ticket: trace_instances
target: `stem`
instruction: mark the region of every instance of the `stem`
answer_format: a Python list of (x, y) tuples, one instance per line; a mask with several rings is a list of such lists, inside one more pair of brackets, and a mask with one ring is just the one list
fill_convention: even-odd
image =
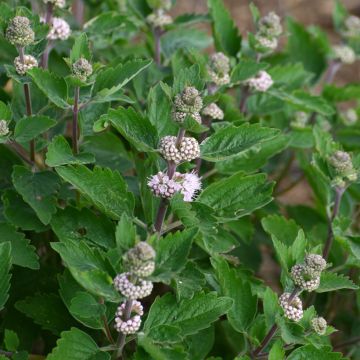
[(156, 63), (160, 68), (161, 64), (161, 41), (162, 31), (160, 27), (155, 27), (154, 30), (155, 49), (155, 61)]
[[(46, 45), (45, 49), (40, 62), (42, 68), (46, 69), (48, 68), (48, 64), (49, 56), (51, 49), (50, 41), (48, 41)], [(53, 13), (54, 7), (53, 3), (49, 2), (48, 2), (46, 7), (45, 22), (47, 24), (50, 26), (53, 18)]]
[(246, 102), (250, 94), (250, 91), (248, 86), (244, 86), (243, 88), (241, 100), (240, 105), (240, 111), (245, 114), (246, 114), (247, 109), (246, 108)]
[(328, 84), (332, 83), (334, 79), (336, 74), (339, 70), (341, 68), (342, 64), (340, 61), (332, 60), (329, 65), (328, 70), (325, 75), (324, 79), (324, 83), (327, 84)]
[(79, 104), (80, 89), (79, 87), (75, 87), (74, 96), (73, 116), (72, 129), (72, 137), (73, 153), (77, 155), (79, 151), (78, 146), (78, 124)]
[(335, 219), (339, 211), (341, 200), (343, 195), (345, 191), (345, 188), (341, 187), (336, 187), (335, 190), (335, 199), (332, 213), (331, 215), (328, 219), (328, 233), (326, 242), (324, 248), (323, 253), (323, 257), (326, 261), (328, 257), (333, 243), (334, 238), (333, 227), (332, 227), (334, 219)]
[[(200, 145), (209, 135), (209, 130), (206, 131), (200, 134), (198, 141)], [(209, 117), (204, 117), (202, 121), (202, 124), (206, 126), (210, 129), (212, 121), (213, 120)], [(199, 175), (201, 167), (202, 163), (202, 159), (200, 157), (195, 160), (196, 167), (195, 170)]]
[(84, 4), (83, 0), (74, 0), (72, 6), (72, 12), (74, 16), (74, 17), (79, 25), (80, 28), (82, 28), (84, 20)]
[[(272, 339), (276, 333), (278, 329), (278, 325), (275, 323), (270, 329), (269, 331), (261, 343), (252, 353), (253, 358), (257, 358), (260, 353), (265, 349)], [(297, 295), (300, 291), (299, 287), (295, 287), (290, 296), (288, 300), (289, 303), (293, 302), (292, 301)]]
[[(116, 359), (118, 359), (118, 360), (122, 358), (122, 354), (126, 339), (126, 334), (121, 333), (118, 338), (117, 343), (117, 348)], [(125, 321), (129, 320), (129, 319), (131, 315), (132, 304), (133, 304), (132, 300), (127, 299), (129, 300), (126, 301), (123, 319)]]
[[(25, 83), (23, 86), (25, 99), (26, 109), (26, 114), (28, 117), (32, 116), (32, 111), (31, 96), (30, 87), (28, 83)], [(33, 165), (35, 162), (35, 139), (34, 139), (30, 141), (30, 159)], [(24, 47), (19, 47), (18, 49), (20, 60), (23, 65), (25, 64), (25, 60)]]

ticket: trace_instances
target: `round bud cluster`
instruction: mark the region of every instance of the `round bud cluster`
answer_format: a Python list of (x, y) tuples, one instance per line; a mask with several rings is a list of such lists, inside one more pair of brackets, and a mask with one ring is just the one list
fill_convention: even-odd
[(46, 4), (49, 3), (54, 5), (56, 7), (60, 8), (64, 8), (66, 4), (66, 1), (64, 0), (44, 0), (42, 1)]
[(14, 59), (14, 63), (15, 69), (18, 74), (22, 76), (26, 74), (27, 71), (35, 67), (38, 67), (38, 63), (36, 59), (33, 56), (29, 55), (24, 55), (24, 62), (22, 62), (20, 56), (19, 56)]
[(199, 112), (202, 108), (203, 104), (202, 99), (199, 92), (196, 88), (192, 87), (185, 87), (182, 93), (177, 95), (174, 100), (174, 109), (172, 114), (174, 121), (181, 123), (185, 120), (186, 116), (189, 115), (195, 120), (199, 123), (201, 123), (201, 117)]
[(211, 56), (210, 61), (208, 68), (208, 73), (210, 78), (213, 83), (219, 86), (222, 86), (230, 83), (230, 61), (228, 57), (221, 52), (217, 52)]
[(327, 321), (322, 317), (316, 317), (311, 320), (311, 325), (315, 332), (320, 335), (324, 335), (326, 333), (327, 325)]
[(53, 17), (51, 25), (50, 30), (47, 36), (48, 41), (49, 40), (67, 40), (71, 34), (71, 30), (69, 25), (64, 19), (56, 17)]
[(350, 181), (355, 181), (357, 178), (357, 174), (353, 166), (353, 165), (350, 154), (346, 152), (339, 150), (334, 152), (332, 156), (328, 159), (330, 164), (334, 169), (336, 173), (339, 177), (348, 179)]
[(284, 312), (285, 317), (296, 322), (300, 320), (303, 316), (303, 312), (301, 299), (297, 296), (295, 296), (289, 303), (289, 301), (291, 294), (286, 292), (280, 296), (279, 301), (280, 305), (282, 308)]
[(307, 254), (305, 258), (305, 262), (306, 266), (317, 272), (321, 272), (326, 269), (327, 263), (325, 259), (320, 255), (316, 254)]
[(310, 267), (299, 264), (292, 266), (291, 273), (291, 275), (294, 282), (297, 286), (306, 291), (311, 292), (315, 290), (319, 287), (320, 283), (320, 272), (315, 271), (311, 268)]
[(148, 182), (148, 185), (152, 191), (155, 196), (163, 198), (169, 199), (173, 197), (175, 193), (179, 192), (181, 189), (181, 184), (180, 184), (173, 179), (170, 179), (168, 175), (162, 172), (160, 172), (155, 175), (152, 176)]
[(333, 50), (335, 58), (341, 61), (342, 63), (347, 64), (353, 64), (356, 60), (356, 55), (354, 51), (350, 46), (344, 45), (338, 45), (333, 47)]
[(155, 28), (162, 28), (173, 23), (173, 20), (171, 16), (165, 13), (164, 13), (163, 9), (160, 9), (155, 12), (147, 16), (147, 20), (150, 25)]
[(143, 279), (139, 279), (131, 280), (132, 275), (129, 271), (125, 273), (119, 274), (115, 277), (114, 281), (114, 285), (117, 290), (125, 297), (132, 300), (140, 299), (146, 297), (151, 294), (153, 287), (152, 282)]
[(270, 13), (260, 19), (258, 25), (258, 29), (259, 27), (258, 33), (270, 38), (277, 37), (278, 37), (282, 34), (283, 28), (282, 30), (281, 20), (279, 16), (274, 12), (270, 12)]
[(307, 113), (299, 111), (300, 112), (296, 112), (295, 115), (294, 119), (291, 123), (291, 126), (294, 128), (305, 128), (308, 123), (309, 118)]
[(132, 273), (140, 277), (145, 277), (149, 276), (154, 272), (155, 268), (155, 256), (156, 254), (154, 250), (147, 242), (141, 241), (135, 247), (131, 249), (125, 254), (123, 259), (125, 267)]
[(215, 120), (223, 120), (224, 118), (224, 113), (220, 107), (216, 104), (215, 103), (211, 103), (205, 107), (202, 111), (202, 115), (207, 116), (212, 119)]
[(30, 45), (34, 42), (35, 36), (34, 32), (30, 25), (30, 21), (28, 18), (21, 16), (16, 16), (10, 21), (6, 31), (6, 37), (10, 43), (16, 46), (23, 47)]
[(123, 320), (125, 311), (126, 303), (122, 303), (117, 309), (115, 316), (115, 322), (114, 326), (117, 331), (122, 333), (126, 335), (134, 334), (140, 329), (141, 323), (141, 317), (143, 314), (143, 307), (139, 301), (132, 301), (131, 314), (135, 314), (127, 320)]
[(358, 120), (358, 115), (355, 109), (351, 108), (349, 109), (347, 109), (342, 115), (343, 120), (346, 125), (354, 125)]
[(83, 58), (79, 58), (72, 66), (72, 71), (75, 76), (82, 81), (85, 82), (88, 77), (92, 74), (93, 70), (92, 66), (87, 59)]
[(349, 37), (356, 37), (360, 35), (360, 18), (356, 16), (352, 15), (346, 19), (344, 24), (345, 26), (345, 35)]
[(0, 120), (0, 136), (5, 136), (9, 133), (9, 129), (8, 124), (6, 120)]
[(255, 77), (251, 78), (248, 80), (246, 82), (249, 87), (257, 91), (261, 92), (265, 92), (273, 85), (273, 81), (270, 75), (265, 71), (262, 70), (258, 72), (258, 73)]
[(166, 136), (160, 140), (159, 151), (166, 160), (170, 161), (174, 161), (176, 164), (187, 161), (190, 161), (199, 157), (200, 155), (200, 147), (198, 142), (195, 138), (189, 137), (184, 137), (181, 141), (177, 146), (177, 137), (173, 136)]
[(260, 34), (256, 34), (255, 36), (256, 46), (256, 51), (257, 49), (260, 53), (262, 51), (260, 50), (269, 51), (274, 51), (278, 46), (278, 40), (276, 37), (272, 38), (270, 38)]

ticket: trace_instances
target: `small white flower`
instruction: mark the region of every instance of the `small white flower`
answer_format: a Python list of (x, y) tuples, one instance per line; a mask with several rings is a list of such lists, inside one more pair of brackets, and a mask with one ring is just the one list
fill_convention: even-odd
[(192, 172), (191, 173), (183, 174), (182, 188), (180, 192), (182, 193), (184, 197), (184, 201), (189, 202), (191, 202), (199, 191), (200, 191), (202, 186), (201, 181), (201, 180), (196, 173)]
[(195, 138), (189, 137), (184, 137), (181, 141), (178, 147), (176, 143), (178, 138), (174, 136), (166, 136), (161, 139), (159, 146), (159, 150), (162, 155), (166, 160), (170, 161), (174, 161), (176, 164), (187, 161), (190, 161), (199, 157), (200, 155), (200, 147), (198, 142)]
[(174, 179), (169, 179), (169, 176), (162, 172), (160, 172), (151, 177), (148, 182), (148, 185), (154, 194), (155, 196), (169, 199), (169, 198), (173, 197), (175, 193), (179, 192), (181, 189), (181, 184), (177, 183)]
[(130, 279), (132, 274), (128, 272), (119, 274), (115, 277), (114, 281), (114, 285), (117, 290), (125, 297), (132, 300), (140, 299), (146, 297), (151, 294), (153, 287), (152, 282), (142, 279), (138, 279), (133, 283)]
[(251, 88), (260, 92), (265, 92), (273, 85), (273, 81), (270, 75), (265, 71), (262, 70), (258, 72), (258, 73), (255, 77), (251, 78), (245, 82), (251, 87)]
[(223, 120), (224, 116), (224, 112), (222, 110), (218, 105), (214, 103), (211, 103), (205, 107), (202, 111), (203, 116), (207, 116), (214, 120)]
[(320, 283), (320, 272), (319, 272), (312, 268), (308, 266), (300, 265), (302, 264), (297, 264), (292, 267), (291, 272), (291, 276), (295, 284), (302, 289), (311, 292), (315, 290), (319, 287)]
[(9, 133), (9, 129), (8, 124), (6, 120), (0, 120), (0, 136), (5, 136)]
[(25, 75), (27, 71), (35, 67), (38, 67), (38, 63), (36, 59), (33, 56), (29, 55), (24, 55), (24, 62), (23, 64), (19, 56), (14, 59), (14, 64), (16, 72), (20, 75)]
[(327, 321), (322, 317), (316, 317), (312, 319), (311, 322), (312, 327), (316, 333), (320, 335), (324, 335), (326, 333), (327, 325)]
[(52, 22), (49, 33), (48, 32), (47, 39), (50, 40), (67, 40), (71, 34), (71, 30), (69, 25), (64, 19), (56, 17), (52, 18)]
[(356, 60), (356, 55), (354, 51), (350, 46), (344, 45), (338, 45), (333, 47), (333, 51), (335, 55), (335, 57), (345, 64), (353, 64)]
[(116, 313), (115, 322), (114, 326), (117, 331), (127, 335), (136, 333), (140, 329), (141, 323), (141, 317), (143, 314), (143, 307), (139, 301), (132, 301), (131, 313), (136, 315), (132, 316), (127, 320), (123, 319), (124, 315), (124, 311), (126, 306), (126, 303), (121, 304), (117, 309)]
[(284, 293), (280, 296), (279, 301), (280, 305), (282, 308), (284, 312), (285, 317), (296, 322), (300, 320), (303, 316), (303, 311), (301, 299), (297, 296), (295, 296), (291, 302), (292, 303), (289, 303), (289, 299), (291, 295), (290, 293)]
[(278, 39), (276, 38), (271, 38), (258, 34), (255, 37), (255, 39), (260, 47), (263, 48), (267, 49), (268, 51), (272, 51), (276, 49), (278, 45)]

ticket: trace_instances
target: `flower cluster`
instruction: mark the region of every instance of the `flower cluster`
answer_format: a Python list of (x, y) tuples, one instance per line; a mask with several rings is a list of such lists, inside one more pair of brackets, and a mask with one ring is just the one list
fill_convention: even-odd
[(279, 301), (280, 305), (282, 308), (284, 312), (285, 317), (296, 322), (300, 320), (303, 316), (303, 311), (301, 299), (297, 296), (293, 296), (293, 297), (290, 302), (291, 293), (285, 292), (280, 296)]
[(9, 129), (8, 124), (6, 120), (0, 120), (0, 136), (5, 136), (9, 133)]
[(335, 177), (333, 181), (334, 185), (342, 187), (345, 187), (346, 183), (346, 180), (351, 182), (357, 180), (357, 173), (354, 168), (350, 154), (344, 151), (337, 150), (329, 157), (328, 161), (332, 168), (335, 173)]
[(35, 67), (38, 67), (38, 63), (36, 59), (31, 55), (24, 55), (24, 58), (22, 62), (20, 56), (16, 57), (14, 60), (14, 65), (16, 72), (20, 75), (25, 75), (27, 71)]
[(69, 24), (63, 19), (58, 17), (53, 17), (52, 20), (49, 33), (48, 32), (47, 39), (53, 41), (57, 40), (66, 40), (70, 37), (71, 31)]
[(54, 5), (56, 7), (60, 8), (64, 8), (66, 4), (66, 1), (64, 0), (43, 0), (44, 3), (47, 4), (49, 3)]
[(195, 120), (199, 123), (201, 123), (201, 119), (200, 112), (203, 106), (203, 102), (199, 92), (196, 88), (192, 87), (185, 87), (182, 93), (177, 95), (174, 100), (174, 108), (172, 114), (173, 120), (179, 123), (183, 123), (187, 115), (191, 116)]
[(353, 64), (356, 60), (356, 55), (354, 51), (350, 46), (346, 45), (338, 45), (333, 47), (334, 58), (345, 64)]
[(89, 61), (84, 58), (79, 58), (72, 66), (72, 71), (75, 77), (84, 82), (86, 81), (88, 77), (92, 74), (93, 70), (92, 66), (89, 62)]
[(29, 19), (25, 17), (21, 16), (16, 16), (10, 21), (6, 30), (6, 37), (10, 43), (16, 46), (20, 47), (24, 47), (32, 44), (35, 38), (35, 34), (31, 27)]
[(168, 161), (173, 161), (177, 164), (182, 163), (180, 162), (190, 161), (199, 157), (200, 155), (200, 147), (198, 142), (195, 138), (191, 137), (183, 137), (178, 145), (177, 142), (177, 137), (173, 136), (166, 136), (160, 140), (159, 150), (164, 159)]
[(169, 0), (152, 0), (148, 2), (153, 11), (154, 12), (147, 16), (147, 22), (154, 28), (159, 28), (161, 29), (167, 25), (173, 24), (173, 20), (171, 16), (165, 13), (165, 11), (169, 10), (172, 6), (172, 2)]
[(255, 46), (255, 50), (261, 53), (268, 52), (272, 51), (276, 49), (278, 45), (278, 39), (282, 32), (281, 18), (274, 12), (270, 12), (269, 14), (260, 19), (257, 25), (257, 32), (254, 37), (255, 41), (254, 48)]
[(322, 317), (316, 317), (312, 319), (311, 324), (312, 327), (315, 332), (320, 335), (324, 335), (326, 333), (327, 327), (327, 321)]
[(261, 92), (265, 92), (273, 85), (273, 81), (270, 75), (266, 72), (266, 71), (260, 70), (256, 76), (247, 80), (246, 83), (251, 89)]
[(353, 125), (359, 120), (358, 115), (355, 109), (351, 108), (349, 109), (348, 109), (344, 112), (340, 115), (342, 115), (342, 119), (345, 124), (349, 126)]
[(228, 57), (221, 52), (219, 52), (214, 54), (210, 57), (210, 61), (207, 69), (211, 82), (218, 86), (226, 85), (230, 83), (230, 61)]
[(128, 251), (123, 258), (123, 265), (128, 271), (117, 275), (114, 280), (114, 286), (127, 300), (118, 307), (116, 313), (114, 326), (117, 331), (126, 335), (136, 333), (139, 329), (141, 325), (141, 317), (143, 314), (143, 308), (141, 304), (137, 299), (141, 299), (150, 295), (154, 286), (151, 281), (144, 279), (153, 273), (155, 269), (155, 251), (150, 245), (144, 242), (139, 242), (136, 246)]
[(358, 37), (360, 34), (360, 18), (356, 16), (352, 15), (350, 15), (345, 21), (344, 25), (345, 29), (344, 34), (346, 37)]
[(215, 103), (211, 103), (205, 107), (204, 108), (202, 111), (202, 115), (205, 116), (206, 116), (213, 120), (223, 120), (224, 118), (224, 113), (220, 107), (216, 104)]
[(300, 111), (299, 111), (294, 114), (294, 118), (292, 122), (291, 120), (291, 127), (296, 128), (304, 128), (307, 126), (309, 119), (309, 117), (307, 113)]

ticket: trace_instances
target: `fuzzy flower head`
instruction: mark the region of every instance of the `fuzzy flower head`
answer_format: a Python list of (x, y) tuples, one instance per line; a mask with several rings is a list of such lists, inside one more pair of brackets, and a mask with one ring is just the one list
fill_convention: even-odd
[(43, 0), (44, 3), (47, 4), (49, 3), (54, 5), (56, 7), (60, 8), (64, 8), (66, 4), (66, 1), (64, 0)]
[(356, 37), (360, 35), (360, 18), (356, 16), (352, 15), (346, 19), (344, 24), (345, 28), (345, 35), (349, 37)]
[(141, 240), (135, 247), (131, 249), (125, 254), (123, 259), (124, 261), (124, 265), (128, 268), (130, 272), (140, 277), (145, 277), (150, 276), (153, 272), (155, 268), (155, 256), (156, 254), (152, 246), (145, 242)]
[(31, 27), (30, 20), (26, 17), (20, 16), (16, 16), (10, 21), (6, 30), (6, 37), (10, 43), (16, 46), (20, 47), (24, 47), (30, 45), (34, 42), (35, 36), (34, 32)]
[(289, 302), (291, 294), (286, 292), (280, 296), (279, 301), (280, 305), (282, 308), (284, 312), (285, 317), (296, 322), (298, 322), (303, 316), (303, 311), (301, 299), (297, 296), (296, 296)]
[(169, 161), (173, 161), (177, 164), (188, 161), (194, 160), (200, 156), (200, 147), (198, 142), (195, 138), (189, 137), (184, 137), (178, 145), (177, 142), (177, 137), (173, 136), (166, 136), (160, 140), (159, 150), (165, 160)]
[(152, 191), (155, 196), (168, 199), (172, 198), (175, 194), (181, 190), (181, 184), (180, 184), (176, 181), (174, 179), (170, 179), (168, 175), (162, 172), (160, 172), (151, 177), (148, 182), (148, 185)]
[(278, 39), (275, 37), (271, 38), (264, 36), (261, 34), (256, 34), (255, 37), (255, 43), (256, 41), (255, 47), (257, 51), (262, 52), (270, 52), (275, 50), (278, 46)]
[(307, 254), (305, 258), (305, 262), (306, 266), (307, 266), (315, 271), (320, 272), (321, 272), (326, 269), (327, 263), (325, 259), (320, 255), (316, 254)]
[(38, 63), (36, 59), (33, 56), (29, 55), (24, 55), (24, 64), (21, 60), (20, 56), (16, 57), (14, 60), (14, 66), (16, 71), (19, 75), (24, 76), (28, 70), (29, 70), (35, 67), (38, 67)]
[(52, 20), (52, 22), (49, 33), (48, 32), (47, 39), (50, 40), (66, 40), (70, 37), (71, 31), (69, 24), (63, 19), (62, 18), (54, 17)]
[(357, 179), (357, 174), (353, 166), (352, 160), (350, 154), (344, 151), (339, 150), (334, 152), (332, 156), (329, 159), (329, 163), (333, 168), (337, 176), (339, 177), (348, 179), (350, 181), (356, 181)]
[(261, 34), (269, 38), (278, 37), (282, 34), (283, 28), (282, 30), (281, 20), (279, 16), (274, 12), (270, 12), (270, 13), (260, 19), (258, 25), (260, 35)]
[(92, 66), (87, 59), (83, 58), (79, 58), (72, 66), (72, 71), (75, 77), (76, 77), (82, 81), (85, 82), (90, 75), (92, 74), (93, 70)]
[(273, 85), (273, 81), (270, 75), (265, 71), (262, 70), (258, 72), (258, 73), (255, 77), (251, 78), (248, 80), (246, 82), (251, 89), (261, 92), (265, 92)]
[(311, 325), (313, 329), (316, 333), (320, 335), (324, 335), (326, 333), (327, 327), (327, 321), (322, 317), (316, 317), (311, 320)]
[(311, 267), (302, 265), (301, 264), (297, 264), (292, 267), (291, 272), (291, 276), (295, 284), (302, 289), (311, 292), (315, 290), (319, 287), (320, 283), (320, 272), (314, 271)]
[(164, 12), (161, 8), (153, 13), (147, 16), (147, 21), (152, 27), (157, 28), (162, 28), (173, 23), (173, 20), (171, 16), (165, 13)]
[(172, 114), (173, 120), (180, 123), (184, 122), (185, 118), (189, 115), (197, 122), (201, 123), (201, 119), (200, 112), (203, 106), (203, 102), (199, 92), (196, 88), (187, 86), (189, 87), (185, 87), (181, 94), (176, 95), (174, 101), (174, 108)]
[(9, 133), (9, 129), (8, 124), (6, 120), (0, 120), (0, 136), (5, 136)]
[(130, 318), (126, 320), (124, 319), (126, 303), (122, 303), (117, 309), (115, 316), (115, 322), (114, 326), (117, 331), (126, 335), (134, 334), (140, 329), (141, 323), (141, 317), (143, 314), (143, 307), (139, 301), (134, 300), (132, 303)]
[(342, 118), (345, 124), (349, 126), (356, 124), (359, 118), (358, 119), (358, 115), (355, 109), (351, 108), (342, 113)]
[(215, 85), (222, 86), (228, 84), (230, 81), (230, 77), (229, 73), (230, 71), (230, 60), (226, 55), (221, 52), (217, 52), (211, 56), (208, 68), (208, 73), (211, 80)]
[(114, 285), (115, 289), (119, 291), (122, 295), (128, 299), (133, 300), (140, 299), (148, 296), (152, 293), (153, 286), (152, 282), (140, 278), (136, 279), (132, 279), (133, 275), (129, 272), (126, 273), (118, 274), (114, 280)]
[(215, 120), (223, 120), (224, 118), (224, 113), (220, 107), (215, 103), (211, 103), (205, 107), (202, 111), (202, 115), (207, 116), (212, 119)]
[(335, 58), (345, 64), (353, 64), (356, 60), (356, 55), (354, 51), (350, 46), (344, 45), (338, 45), (333, 47), (333, 50)]
[(202, 183), (201, 185), (201, 180), (195, 172), (190, 172), (192, 173), (183, 174), (182, 188), (180, 192), (183, 196), (185, 202), (189, 202), (193, 201), (196, 196), (201, 189)]
[(297, 112), (296, 112), (294, 116), (294, 120), (291, 122), (291, 126), (294, 128), (304, 128), (307, 126), (309, 119), (309, 118), (308, 114), (304, 112), (299, 111)]

